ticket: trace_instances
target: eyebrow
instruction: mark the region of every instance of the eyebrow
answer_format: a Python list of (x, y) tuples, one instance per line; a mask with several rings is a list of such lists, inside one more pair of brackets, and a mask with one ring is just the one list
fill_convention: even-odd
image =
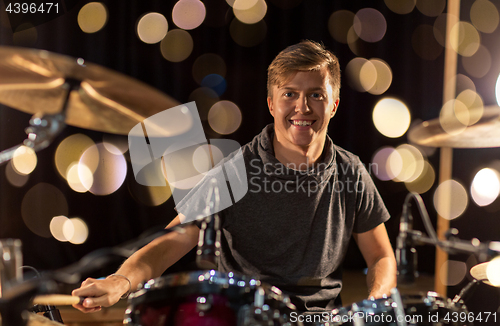
[[(326, 89), (322, 87), (313, 87), (315, 88), (310, 88), (306, 90), (308, 91), (326, 91)], [(284, 90), (296, 90), (297, 88), (298, 87), (288, 86), (284, 86), (279, 88), (279, 89)]]

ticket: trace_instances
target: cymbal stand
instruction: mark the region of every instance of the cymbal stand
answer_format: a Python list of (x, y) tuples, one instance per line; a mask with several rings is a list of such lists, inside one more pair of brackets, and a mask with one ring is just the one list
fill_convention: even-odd
[(66, 112), (68, 107), (71, 92), (80, 88), (81, 81), (71, 78), (67, 78), (62, 86), (63, 88), (67, 89), (67, 91), (61, 111), (55, 114), (43, 114), (37, 113), (33, 115), (29, 122), (30, 126), (26, 128), (25, 132), (27, 133), (28, 137), (20, 144), (0, 152), (0, 164), (1, 164), (12, 159), (16, 150), (23, 145), (31, 148), (36, 151), (42, 150), (50, 145), (53, 140), (65, 127)]

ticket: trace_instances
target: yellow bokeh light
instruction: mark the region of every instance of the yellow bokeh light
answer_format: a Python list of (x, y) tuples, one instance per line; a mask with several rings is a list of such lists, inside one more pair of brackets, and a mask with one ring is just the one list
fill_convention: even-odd
[(352, 88), (358, 91), (363, 92), (367, 90), (363, 88), (360, 78), (361, 72), (362, 67), (369, 61), (367, 59), (359, 57), (356, 57), (349, 61), (346, 67), (346, 74), (348, 78), (349, 83)]
[(193, 40), (191, 36), (188, 32), (181, 29), (175, 29), (168, 32), (164, 39), (161, 41), (160, 48), (163, 57), (167, 60), (171, 62), (180, 62), (184, 60), (189, 57), (192, 52), (194, 44)]
[(78, 218), (72, 218), (65, 221), (63, 227), (63, 233), (70, 243), (75, 244), (80, 244), (84, 243), (87, 239), (89, 233), (87, 225), (82, 219)]
[(417, 0), (384, 0), (385, 3), (388, 8), (395, 13), (403, 15), (403, 14), (407, 14), (413, 11), (414, 8)]
[[(136, 182), (135, 178), (128, 178), (128, 189), (133, 198), (138, 202), (147, 206), (158, 206), (164, 203), (171, 197), (172, 193), (169, 185), (163, 186), (144, 186)], [(165, 179), (161, 172), (155, 177)]]
[(258, 0), (226, 0), (227, 3), (233, 8), (239, 10), (246, 10), (251, 8), (256, 5), (256, 4)]
[(152, 12), (144, 15), (140, 18), (137, 24), (137, 32), (139, 39), (145, 43), (152, 44), (160, 42), (164, 38), (167, 33), (168, 29), (168, 23), (165, 17), (161, 14)]
[(6, 166), (5, 173), (7, 179), (10, 184), (16, 187), (21, 187), (25, 185), (29, 179), (29, 175), (21, 174), (16, 171), (13, 167), (12, 165), (12, 161), (9, 161)]
[(385, 19), (383, 15), (377, 10), (373, 8), (363, 8), (357, 12), (354, 18), (353, 25), (354, 30), (359, 37), (361, 39), (367, 42), (371, 42), (371, 43), (380, 41), (384, 36), (386, 32), (387, 28), (387, 24)]
[(372, 118), (375, 126), (378, 131), (385, 136), (391, 138), (397, 138), (402, 136), (408, 130), (411, 120), (410, 112), (407, 106), (399, 100), (392, 98), (384, 98), (376, 104), (373, 110)]
[(453, 83), (456, 83), (456, 94), (459, 94), (465, 90), (471, 90), (475, 92), (476, 92), (476, 87), (474, 83), (468, 76), (461, 74), (457, 74)]
[(352, 27), (354, 19), (354, 13), (350, 11), (346, 10), (339, 10), (332, 13), (329, 19), (328, 24), (328, 29), (331, 35), (335, 40), (344, 44), (348, 43), (347, 37), (349, 31)]
[(36, 167), (37, 163), (37, 156), (34, 150), (31, 148), (23, 145), (16, 149), (14, 152), (12, 160), (12, 167), (20, 174), (26, 175), (31, 173)]
[(81, 163), (75, 162), (68, 169), (66, 178), (69, 186), (73, 190), (80, 193), (84, 193), (88, 191), (92, 187), (93, 183), (93, 173), (85, 164)]
[(417, 9), (423, 14), (430, 17), (435, 17), (439, 16), (443, 12), (446, 5), (446, 0), (417, 0), (416, 5)]
[(265, 16), (267, 12), (267, 3), (263, 0), (257, 0), (253, 6), (247, 9), (238, 9), (233, 7), (233, 11), (236, 18), (242, 22), (248, 24), (254, 24), (262, 20)]
[(479, 206), (485, 206), (489, 205), (495, 201), (500, 193), (500, 177), (498, 171), (490, 168), (484, 168), (477, 172), (472, 182), (471, 187), (471, 196), (474, 202)]
[[(369, 62), (372, 64), (376, 71), (375, 74), (376, 78), (374, 83), (371, 88), (366, 90), (371, 94), (376, 95), (380, 95), (386, 92), (390, 86), (392, 82), (392, 73), (391, 69), (388, 64), (384, 61), (380, 59), (371, 59)], [(363, 71), (366, 64), (364, 64), (360, 74), (363, 74)]]
[(461, 21), (456, 24), (452, 28), (450, 34), (458, 33), (458, 38), (456, 41), (453, 37), (451, 40), (451, 47), (460, 55), (468, 57), (474, 55), (478, 49), (480, 44), (480, 37), (479, 33), (475, 27), (471, 23)]
[(359, 44), (360, 44), (359, 37), (356, 33), (353, 25), (349, 30), (347, 34), (347, 43), (349, 47), (349, 48), (355, 55), (360, 56), (361, 56), (361, 52)]
[(179, 27), (186, 30), (191, 30), (196, 28), (200, 26), (203, 22), (206, 16), (206, 10), (205, 6), (201, 1), (197, 0), (180, 0), (174, 5), (172, 13), (173, 22)]
[(365, 61), (360, 70), (360, 76), (359, 76), (361, 88), (365, 91), (367, 91), (374, 87), (375, 84), (377, 80), (377, 70), (374, 64), (370, 61)]
[(406, 189), (410, 192), (414, 192), (422, 194), (430, 190), (433, 185), (435, 181), (436, 177), (435, 171), (431, 164), (427, 161), (423, 161), (423, 170), (421, 174), (414, 180), (405, 182)]
[(471, 5), (470, 15), (470, 19), (473, 25), (480, 31), (484, 33), (491, 33), (495, 31), (498, 26), (500, 17), (499, 18), (499, 13), (495, 5), (491, 2), (487, 0), (477, 0)]
[(435, 191), (433, 198), (434, 206), (439, 215), (446, 219), (451, 220), (456, 218), (460, 216), (465, 210), (468, 204), (468, 196), (466, 191), (464, 187), (458, 182), (454, 180), (446, 180), (439, 185)]
[[(114, 192), (120, 188), (124, 181), (127, 173), (127, 165), (123, 154), (114, 154), (106, 149), (102, 143), (100, 143), (90, 147), (84, 152), (80, 160), (78, 167), (78, 175), (83, 186), (85, 188), (90, 192), (96, 195), (108, 195)], [(93, 174), (93, 178), (85, 177), (88, 168)], [(94, 171), (91, 166), (95, 164), (97, 157), (97, 163), (98, 163)], [(120, 150), (117, 149), (112, 152), (117, 152)]]
[(80, 160), (82, 154), (90, 147), (95, 144), (91, 138), (85, 135), (81, 134), (73, 134), (73, 135), (66, 137), (58, 146), (55, 153), (55, 164), (58, 172), (64, 179), (67, 176), (69, 167), (76, 162)]
[(208, 114), (208, 121), (211, 128), (218, 133), (224, 135), (230, 134), (234, 132), (238, 129), (241, 124), (242, 120), (242, 116), (241, 111), (238, 106), (234, 103), (230, 101), (220, 101), (213, 105)]
[(488, 263), (486, 270), (486, 275), (488, 279), (489, 282), (494, 286), (499, 287), (500, 285), (500, 257), (496, 257)]
[(415, 180), (422, 174), (424, 167), (424, 159), (422, 153), (415, 147), (408, 144), (404, 144), (397, 147), (396, 150), (399, 154), (402, 159), (402, 165), (401, 172), (393, 179), (396, 181), (411, 182)]
[(484, 45), (480, 45), (476, 53), (469, 57), (463, 56), (462, 59), (462, 65), (468, 74), (473, 77), (480, 78), (484, 77), (490, 70), (492, 62), (491, 55), (489, 51)]
[(103, 143), (105, 148), (112, 153), (117, 155), (126, 153), (128, 150), (128, 138), (121, 135), (109, 134), (104, 134), (103, 137)]
[(439, 120), (441, 126), (445, 132), (451, 135), (455, 135), (459, 134), (465, 130), (469, 121), (469, 112), (466, 105), (460, 101), (456, 100), (450, 100), (445, 103), (441, 109), (440, 113)]
[(454, 18), (454, 16), (449, 14), (443, 13), (438, 16), (434, 22), (433, 29), (436, 40), (441, 46), (445, 47), (446, 45), (446, 25), (447, 21)]
[(105, 26), (108, 19), (108, 13), (106, 8), (104, 4), (99, 2), (90, 2), (83, 6), (80, 10), (78, 14), (78, 24), (83, 32), (88, 33), (94, 33), (99, 31)]
[(455, 112), (457, 118), (462, 124), (470, 126), (476, 123), (480, 120), (483, 115), (484, 111), (484, 104), (481, 96), (474, 91), (469, 89), (467, 89), (460, 93), (457, 97), (457, 101), (461, 102), (466, 108), (467, 112), (460, 114), (456, 109)]
[(63, 230), (65, 222), (69, 220), (66, 216), (57, 216), (53, 217), (50, 223), (50, 231), (53, 237), (57, 240), (61, 242), (67, 242), (68, 240), (65, 235)]

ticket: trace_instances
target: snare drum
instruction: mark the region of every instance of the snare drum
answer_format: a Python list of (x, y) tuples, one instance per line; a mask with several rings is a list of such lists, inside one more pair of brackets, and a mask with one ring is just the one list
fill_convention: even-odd
[(147, 326), (191, 326), (228, 326), (293, 325), (287, 322), (291, 313), (295, 308), (287, 296), (283, 295), (279, 289), (254, 279), (230, 273), (226, 274), (212, 270), (173, 274), (151, 280), (142, 285), (140, 289), (129, 296), (129, 303), (123, 324)]
[(338, 326), (338, 325), (351, 326), (413, 326), (417, 325), (422, 326), (435, 326), (440, 325), (461, 326), (469, 324), (455, 323), (451, 317), (453, 313), (467, 313), (467, 308), (461, 304), (455, 304), (449, 299), (440, 298), (435, 292), (429, 292), (425, 295), (417, 294), (400, 296), (398, 292), (394, 291), (390, 298), (371, 300), (364, 300), (349, 306), (333, 310), (330, 319), (331, 322), (323, 325)]

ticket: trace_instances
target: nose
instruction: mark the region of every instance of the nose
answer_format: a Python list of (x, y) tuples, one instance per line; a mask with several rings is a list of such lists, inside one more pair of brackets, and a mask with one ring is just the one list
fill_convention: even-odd
[(307, 97), (303, 95), (302, 95), (297, 99), (295, 111), (298, 113), (305, 114), (307, 114), (311, 112), (311, 110), (308, 105)]

